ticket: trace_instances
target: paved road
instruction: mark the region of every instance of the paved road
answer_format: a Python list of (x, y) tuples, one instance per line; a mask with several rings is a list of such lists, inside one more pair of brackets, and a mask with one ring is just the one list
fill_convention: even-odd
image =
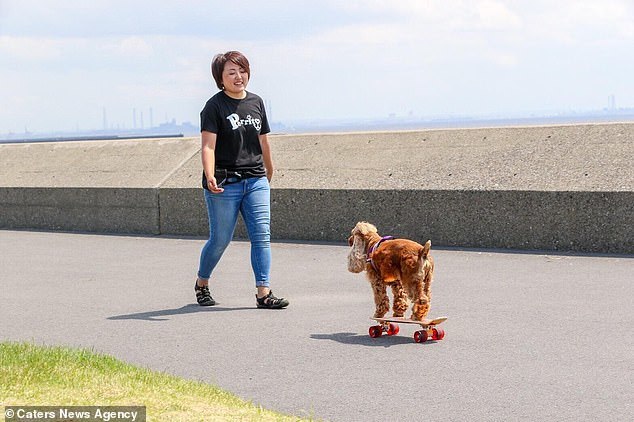
[(431, 314), (448, 316), (444, 341), (416, 345), (411, 338), (413, 326), (402, 326), (400, 336), (372, 340), (367, 334), (372, 306), (369, 287), (363, 276), (348, 273), (346, 267), (347, 246), (335, 245), (274, 243), (274, 291), (291, 299), (291, 307), (283, 311), (255, 310), (249, 263), (249, 244), (234, 241), (220, 264), (211, 290), (220, 303), (211, 309), (194, 306), (193, 281), (202, 240), (32, 232), (0, 231), (0, 339), (88, 347), (142, 366), (216, 384), (265, 407), (288, 413), (334, 421), (366, 421), (409, 420), (462, 421), (487, 420), (632, 421), (634, 397), (634, 315), (630, 301), (634, 294), (634, 259), (627, 257), (572, 256), (485, 251), (433, 250), (437, 265)]

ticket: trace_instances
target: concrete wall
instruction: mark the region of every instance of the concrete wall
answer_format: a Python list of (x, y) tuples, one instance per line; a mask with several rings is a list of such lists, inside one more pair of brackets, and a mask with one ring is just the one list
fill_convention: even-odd
[(136, 233), (159, 234), (158, 226), (160, 217), (157, 205), (158, 190), (138, 188), (105, 188), (101, 187), (91, 188), (79, 187), (75, 188), (67, 187), (52, 188), (30, 187), (0, 187), (0, 228), (30, 228), (48, 230), (103, 232), (108, 233)]
[[(431, 239), (434, 245), (621, 253), (634, 254), (634, 123), (557, 126), (271, 136), (277, 172), (272, 184), (272, 230), (274, 239), (344, 241), (356, 221), (365, 220), (376, 224), (381, 233), (421, 240)], [(0, 145), (0, 228), (31, 228), (36, 229), (206, 236), (208, 229), (200, 182), (201, 167), (197, 137), (161, 140), (106, 141)], [(241, 224), (236, 235), (246, 236)]]

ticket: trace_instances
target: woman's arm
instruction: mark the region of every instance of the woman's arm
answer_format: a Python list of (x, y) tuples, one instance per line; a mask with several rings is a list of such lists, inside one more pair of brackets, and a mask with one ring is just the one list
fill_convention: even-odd
[(268, 181), (270, 182), (273, 176), (274, 171), (274, 167), (270, 145), (267, 134), (259, 135), (259, 139), (262, 151), (262, 155), (263, 157), (266, 174)]
[(211, 132), (201, 131), (201, 138), (202, 142), (201, 151), (202, 163), (204, 172), (207, 179), (207, 185), (209, 190), (213, 193), (219, 193), (224, 191), (224, 189), (217, 186), (217, 182), (214, 175), (215, 173), (215, 150), (217, 134)]

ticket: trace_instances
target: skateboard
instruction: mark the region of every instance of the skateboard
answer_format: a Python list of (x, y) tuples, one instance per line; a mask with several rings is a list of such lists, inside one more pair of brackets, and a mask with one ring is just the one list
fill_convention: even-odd
[(447, 320), (447, 317), (440, 317), (433, 319), (424, 319), (420, 321), (399, 317), (392, 317), (390, 318), (370, 318), (380, 323), (380, 325), (371, 326), (369, 329), (369, 333), (370, 337), (375, 338), (382, 336), (384, 332), (389, 336), (398, 334), (399, 330), (398, 323), (411, 324), (419, 324), (423, 329), (415, 332), (413, 337), (415, 342), (420, 343), (426, 342), (428, 340), (442, 340), (445, 335), (445, 331), (441, 328), (436, 326)]

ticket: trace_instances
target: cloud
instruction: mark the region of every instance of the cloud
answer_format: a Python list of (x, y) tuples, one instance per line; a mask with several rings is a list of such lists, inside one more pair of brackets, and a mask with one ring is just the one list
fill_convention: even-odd
[(133, 37), (128, 37), (116, 39), (103, 46), (105, 50), (123, 57), (134, 58), (147, 58), (153, 54), (153, 47), (147, 40), (139, 36), (131, 36)]
[(516, 13), (512, 11), (501, 1), (485, 0), (476, 3), (478, 18), (476, 22), (476, 26), (481, 29), (488, 30), (517, 30), (523, 27), (521, 18)]
[(5, 56), (3, 61), (8, 61), (8, 59), (34, 61), (46, 61), (59, 58), (62, 54), (65, 43), (57, 39), (47, 38), (24, 37), (4, 36), (0, 36), (0, 56)]

